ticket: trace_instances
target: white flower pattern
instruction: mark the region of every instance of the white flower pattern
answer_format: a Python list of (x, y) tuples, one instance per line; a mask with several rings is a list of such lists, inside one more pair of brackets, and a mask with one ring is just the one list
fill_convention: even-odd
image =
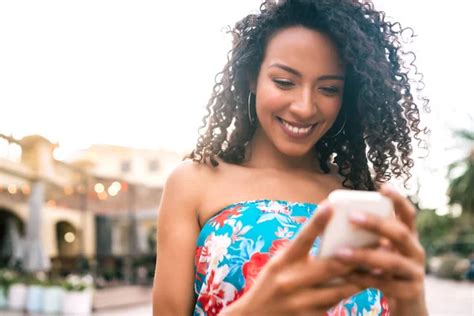
[(275, 234), (278, 238), (287, 239), (291, 238), (292, 237), (294, 233), (291, 230), (290, 232), (287, 226), (284, 227), (279, 227), (277, 228), (277, 232), (275, 232)]
[(208, 253), (209, 255), (207, 259), (208, 260), (209, 268), (212, 269), (218, 265), (224, 258), (228, 251), (228, 247), (229, 247), (231, 243), (231, 239), (226, 234), (222, 235), (215, 235), (213, 232), (205, 242), (205, 247), (207, 247)]

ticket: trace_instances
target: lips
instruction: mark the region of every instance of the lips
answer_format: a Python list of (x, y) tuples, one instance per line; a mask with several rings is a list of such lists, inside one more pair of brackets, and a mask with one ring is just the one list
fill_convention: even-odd
[(306, 124), (298, 123), (290, 121), (285, 120), (280, 117), (276, 117), (281, 121), (283, 121), (294, 127), (299, 128), (306, 128), (314, 125), (317, 123), (311, 124)]
[(299, 139), (303, 139), (309, 136), (312, 132), (313, 131), (316, 124), (308, 125), (299, 124), (291, 122), (286, 121), (279, 117), (277, 117), (279, 124), (282, 128), (286, 135), (287, 134), (290, 138)]

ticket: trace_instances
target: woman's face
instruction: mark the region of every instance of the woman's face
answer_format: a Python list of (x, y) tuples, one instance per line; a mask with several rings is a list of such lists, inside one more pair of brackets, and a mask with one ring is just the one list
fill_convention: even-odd
[(335, 45), (327, 35), (301, 26), (296, 26), (283, 29), (274, 34), (269, 41), (256, 83), (255, 91), (256, 97), (256, 110), (261, 132), (281, 153), (289, 156), (296, 157), (307, 154), (332, 125), (336, 119), (341, 106), (344, 86), (344, 68)]

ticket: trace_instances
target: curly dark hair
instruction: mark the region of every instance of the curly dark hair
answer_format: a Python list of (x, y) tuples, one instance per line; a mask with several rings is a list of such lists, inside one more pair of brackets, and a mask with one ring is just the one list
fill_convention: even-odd
[[(218, 165), (217, 157), (228, 163), (238, 164), (244, 161), (246, 147), (254, 134), (256, 126), (249, 121), (247, 102), (251, 80), (257, 78), (264, 56), (267, 43), (273, 34), (280, 29), (293, 26), (301, 26), (327, 34), (334, 41), (346, 66), (346, 80), (341, 110), (333, 126), (314, 146), (321, 168), (326, 173), (330, 172), (329, 163), (336, 163), (339, 174), (343, 177), (343, 186), (361, 190), (375, 190), (379, 184), (390, 180), (392, 176), (404, 178), (405, 187), (411, 175), (410, 170), (414, 164), (413, 158), (412, 137), (418, 141), (418, 146), (425, 148), (423, 137), (429, 130), (420, 127), (420, 112), (411, 90), (423, 90), (423, 78), (413, 63), (416, 57), (412, 51), (402, 51), (402, 43), (406, 41), (404, 37), (408, 33), (408, 39), (415, 36), (411, 28), (402, 28), (399, 22), (388, 22), (384, 12), (376, 11), (371, 1), (341, 0), (269, 0), (262, 2), (258, 14), (251, 14), (240, 20), (230, 32), (233, 36), (233, 47), (228, 55), (228, 61), (223, 70), (217, 75), (212, 95), (207, 106), (207, 113), (204, 117), (196, 147), (186, 158), (203, 163), (210, 163), (214, 167)], [(425, 111), (429, 111), (428, 99), (418, 96)], [(413, 62), (405, 61), (408, 54), (413, 56)], [(328, 136), (336, 133), (343, 126), (343, 130), (335, 137)], [(414, 79), (409, 77), (410, 71), (414, 71)]]

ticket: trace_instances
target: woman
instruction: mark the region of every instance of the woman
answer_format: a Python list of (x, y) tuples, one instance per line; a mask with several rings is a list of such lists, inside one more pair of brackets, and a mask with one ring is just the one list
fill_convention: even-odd
[[(392, 199), (398, 216), (384, 221), (362, 214), (352, 217), (353, 223), (380, 235), (380, 247), (373, 249), (342, 249), (335, 257), (324, 259), (316, 257), (320, 235), (332, 213), (331, 205), (324, 200), (334, 189), (376, 190), (393, 176), (408, 179), (412, 165), (411, 132), (418, 141), (424, 132), (419, 127), (419, 110), (412, 94), (407, 70), (403, 65), (399, 39), (403, 31), (398, 24), (392, 24), (369, 3), (349, 0), (264, 1), (258, 14), (251, 14), (238, 22), (232, 32), (234, 39), (228, 62), (218, 79), (208, 106), (202, 133), (189, 159), (173, 171), (165, 184), (158, 221), (158, 256), (153, 299), (155, 315), (347, 315), (369, 314), (426, 315), (423, 285), (424, 252), (417, 239), (414, 224), (414, 208), (407, 199), (389, 187), (382, 186), (381, 192)], [(340, 284), (329, 283), (335, 276), (346, 280)]]

